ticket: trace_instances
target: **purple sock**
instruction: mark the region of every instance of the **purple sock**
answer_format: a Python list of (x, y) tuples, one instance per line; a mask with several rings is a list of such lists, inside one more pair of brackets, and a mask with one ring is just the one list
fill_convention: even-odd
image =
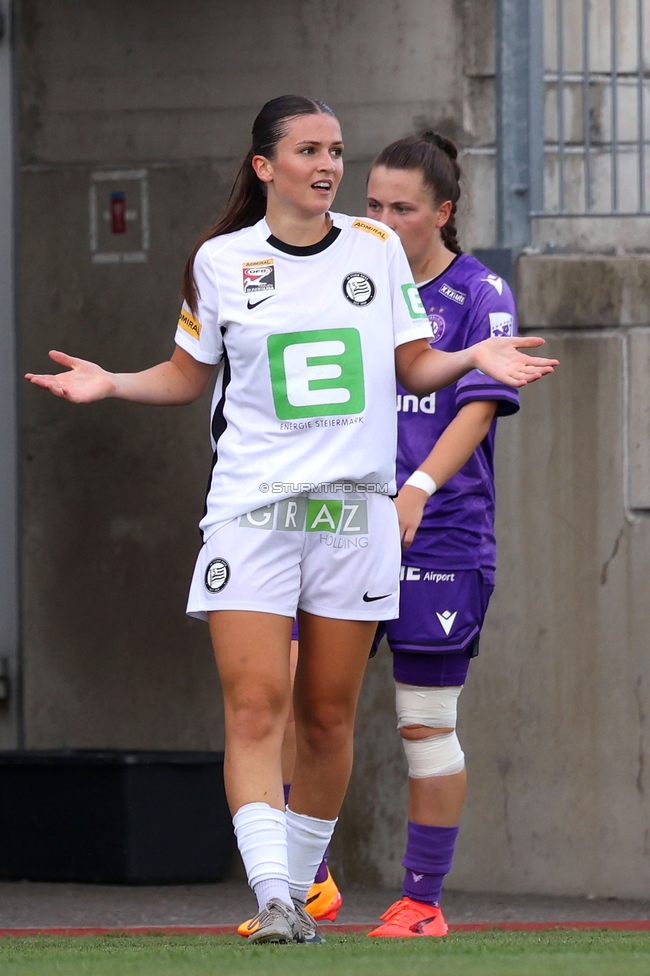
[(451, 870), (453, 855), (459, 827), (443, 827), (423, 825), (409, 821), (406, 852), (402, 864), (406, 869), (403, 887), (403, 896), (427, 904), (438, 905), (440, 899), (445, 876)]
[(317, 871), (315, 876), (314, 883), (320, 883), (324, 882), (327, 878), (328, 872), (328, 867), (329, 845), (324, 854), (323, 859)]
[(291, 786), (291, 784), (283, 784), (284, 796), (285, 802), (285, 806), (288, 805)]

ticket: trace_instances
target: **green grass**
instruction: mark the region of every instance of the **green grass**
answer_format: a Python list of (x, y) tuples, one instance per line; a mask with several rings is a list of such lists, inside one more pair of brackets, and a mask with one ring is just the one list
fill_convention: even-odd
[(348, 976), (519, 976), (650, 976), (650, 933), (556, 930), (537, 933), (497, 931), (449, 935), (446, 939), (370, 940), (362, 935), (330, 935), (325, 946), (248, 946), (236, 936), (217, 937), (117, 936), (69, 938), (59, 937), (4, 938), (0, 940), (0, 973), (4, 976), (201, 976)]

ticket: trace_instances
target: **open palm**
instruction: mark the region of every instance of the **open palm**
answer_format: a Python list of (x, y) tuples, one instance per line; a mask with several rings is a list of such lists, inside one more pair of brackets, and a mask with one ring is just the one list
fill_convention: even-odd
[(494, 337), (478, 343), (474, 348), (474, 359), (476, 368), (489, 375), (498, 381), (511, 386), (520, 387), (532, 382), (553, 371), (558, 364), (558, 360), (529, 356), (518, 349), (535, 347), (543, 344), (544, 340), (539, 337), (527, 336), (517, 336), (515, 337)]
[(67, 367), (67, 371), (56, 374), (39, 374), (27, 373), (25, 378), (34, 384), (48, 390), (54, 395), (76, 403), (87, 403), (106, 398), (111, 395), (113, 388), (111, 375), (96, 364), (69, 356), (61, 352), (53, 350), (48, 354), (52, 360), (62, 366)]

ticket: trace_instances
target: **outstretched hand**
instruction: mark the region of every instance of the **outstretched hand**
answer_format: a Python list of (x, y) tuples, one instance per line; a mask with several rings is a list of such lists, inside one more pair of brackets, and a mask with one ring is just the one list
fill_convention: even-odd
[(554, 367), (560, 364), (557, 360), (527, 355), (518, 349), (536, 347), (544, 344), (545, 340), (541, 337), (529, 336), (516, 336), (514, 337), (494, 337), (478, 343), (472, 348), (474, 367), (498, 381), (514, 387), (522, 387), (554, 371)]
[(114, 385), (111, 374), (93, 363), (69, 356), (61, 352), (53, 350), (49, 354), (50, 358), (58, 364), (67, 368), (66, 372), (55, 374), (25, 374), (25, 378), (34, 384), (48, 390), (54, 395), (76, 403), (87, 403), (106, 398), (113, 393)]

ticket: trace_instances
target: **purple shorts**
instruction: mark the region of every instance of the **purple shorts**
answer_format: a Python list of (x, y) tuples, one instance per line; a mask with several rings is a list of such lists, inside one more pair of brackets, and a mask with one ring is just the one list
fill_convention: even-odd
[(294, 619), (292, 628), (291, 641), (299, 641), (298, 623), (296, 619)]
[(405, 566), (402, 570), (402, 580), (400, 590), (400, 615), (398, 619), (383, 622), (383, 628), (394, 656), (394, 677), (400, 682), (423, 686), (456, 686), (464, 683), (471, 658), (478, 653), (478, 638), (494, 586), (479, 570), (444, 571)]

